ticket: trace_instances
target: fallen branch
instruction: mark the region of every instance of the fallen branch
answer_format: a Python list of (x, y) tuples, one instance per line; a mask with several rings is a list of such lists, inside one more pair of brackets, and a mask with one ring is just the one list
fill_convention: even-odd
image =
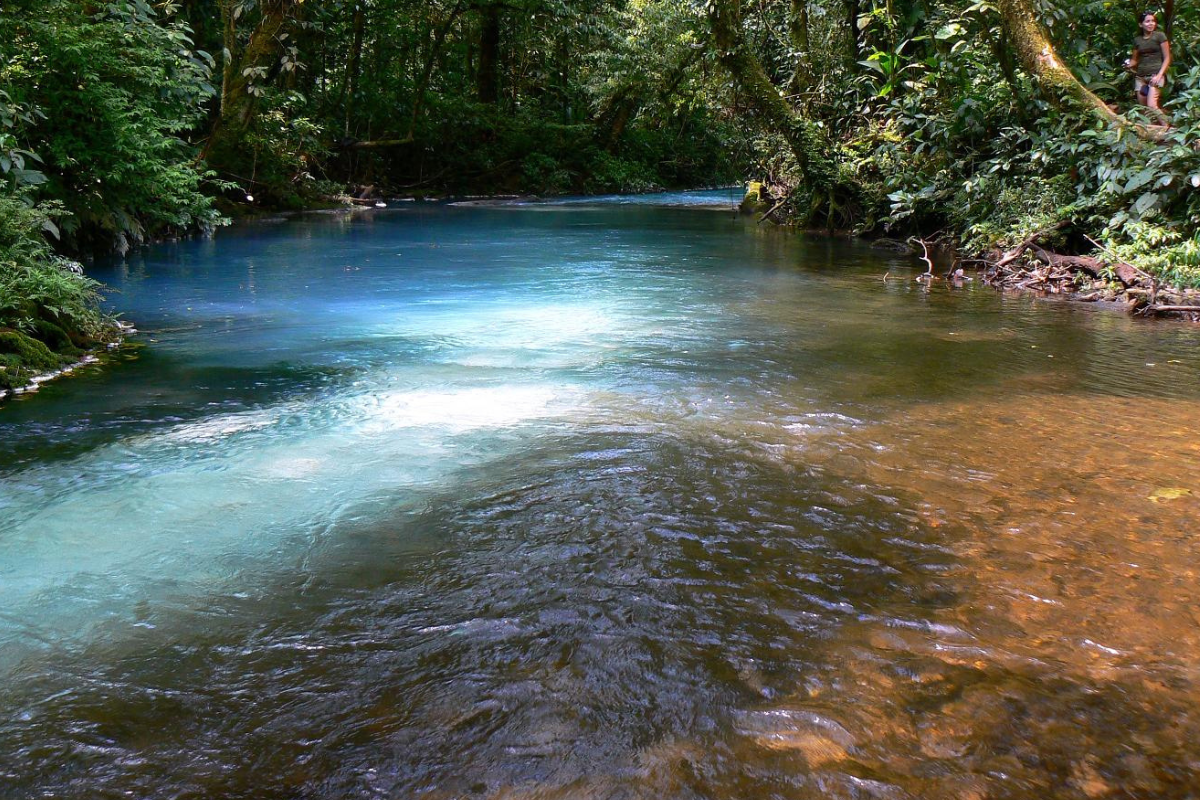
[(1148, 313), (1153, 312), (1157, 313), (1176, 312), (1185, 313), (1189, 312), (1200, 313), (1200, 306), (1178, 305), (1149, 305), (1143, 310)]
[[(1033, 250), (1037, 258), (1050, 266), (1063, 267), (1077, 271), (1083, 271), (1096, 278), (1104, 277), (1104, 271), (1110, 267), (1092, 256), (1063, 256), (1032, 244), (1027, 247)], [(1119, 262), (1111, 266), (1112, 272), (1123, 285), (1128, 286), (1137, 285), (1139, 277), (1145, 277), (1153, 283), (1153, 278), (1132, 265), (1123, 262)]]
[(934, 265), (928, 254), (928, 245), (923, 238), (912, 237), (907, 241), (911, 242), (915, 241), (921, 245), (923, 250), (923, 254), (920, 258), (928, 265), (928, 270), (915, 280), (927, 280), (931, 281), (934, 279), (933, 272)]
[(1020, 257), (1028, 248), (1036, 243), (1040, 238), (1066, 226), (1066, 222), (1064, 219), (1051, 228), (1035, 232), (1018, 245), (1004, 253), (994, 267), (1001, 268), (1006, 266)]
[(448, 168), (444, 168), (433, 175), (414, 183), (398, 186), (397, 189), (411, 189), (420, 187), (428, 184), (438, 179), (443, 175), (444, 175)]
[[(1091, 238), (1085, 235), (1085, 238), (1094, 246), (1116, 261), (1118, 267), (1124, 267), (1132, 270), (1144, 278), (1151, 284), (1152, 288), (1157, 288), (1157, 281), (1152, 275), (1131, 264), (1125, 262), (1108, 248)], [(1117, 277), (1121, 278), (1119, 272)]]
[(401, 139), (370, 140), (345, 142), (340, 145), (342, 149), (378, 149), (396, 147), (412, 144), (415, 140), (413, 136), (410, 135)]
[(757, 221), (758, 225), (765, 220), (772, 214), (786, 203), (790, 199), (791, 195), (790, 193), (786, 195), (767, 211), (760, 216)]

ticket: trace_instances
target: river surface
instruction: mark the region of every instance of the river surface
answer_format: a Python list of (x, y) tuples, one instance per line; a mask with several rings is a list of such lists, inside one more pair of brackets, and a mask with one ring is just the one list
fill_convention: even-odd
[(859, 243), (766, 229), (730, 213), (728, 192), (593, 202), (464, 206), (401, 204), (382, 210), (262, 221), (223, 231), (213, 240), (161, 245), (93, 271), (141, 333), (103, 365), (0, 406), (0, 794), (6, 798), (939, 798), (1196, 798), (1200, 793), (1200, 330), (965, 286), (917, 284), (921, 261)]

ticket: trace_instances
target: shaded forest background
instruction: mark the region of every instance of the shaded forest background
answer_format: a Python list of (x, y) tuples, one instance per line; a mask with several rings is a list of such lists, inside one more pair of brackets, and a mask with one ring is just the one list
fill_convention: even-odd
[(368, 186), (377, 194), (630, 192), (765, 180), (776, 221), (859, 232), (940, 235), (972, 253), (1009, 246), (1039, 232), (1056, 248), (1122, 259), (1180, 285), (1200, 284), (1200, 71), (1193, 59), (1200, 15), (1192, 6), (1158, 9), (1176, 59), (1165, 98), (1174, 128), (1155, 130), (1132, 104), (1132, 78), (1122, 71), (1142, 7), (1112, 0), (423, 0), (5, 0), (0, 12), (0, 362), (29, 360), (30, 339), (47, 347), (47, 358), (103, 337), (96, 287), (67, 256), (124, 249), (147, 238), (210, 230), (243, 205), (301, 209)]

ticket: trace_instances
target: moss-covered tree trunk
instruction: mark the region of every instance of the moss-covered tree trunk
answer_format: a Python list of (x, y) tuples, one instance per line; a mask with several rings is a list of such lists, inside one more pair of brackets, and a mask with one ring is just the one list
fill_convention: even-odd
[(801, 94), (812, 87), (812, 76), (808, 4), (807, 0), (791, 0), (790, 11), (788, 19), (788, 29), (795, 62), (794, 72), (789, 89), (794, 94)]
[(202, 155), (212, 166), (229, 171), (237, 171), (246, 159), (242, 145), (253, 118), (256, 102), (255, 85), (263, 82), (266, 75), (277, 63), (281, 46), (279, 37), (287, 23), (293, 18), (303, 0), (274, 0), (261, 4), (261, 17), (250, 38), (239, 54), (230, 50), (224, 75), (219, 116)]
[(237, 38), (237, 30), (233, 7), (237, 0), (220, 0), (219, 5), (222, 24), (222, 39), (224, 47), (224, 54), (222, 72), (222, 98), (228, 92), (235, 70), (239, 50)]
[(674, 97), (700, 55), (699, 50), (687, 50), (681, 56), (679, 61), (655, 84), (640, 82), (630, 82), (611, 95), (597, 116), (597, 140), (607, 151), (613, 151), (629, 123), (648, 100), (654, 98), (660, 104), (664, 104)]
[(836, 167), (831, 147), (823, 133), (813, 121), (794, 111), (769, 78), (758, 59), (749, 49), (743, 33), (740, 0), (713, 0), (709, 6), (709, 21), (721, 64), (730, 73), (738, 87), (767, 126), (785, 137), (795, 158), (802, 177), (810, 190), (832, 189), (836, 176)]
[(1096, 115), (1110, 123), (1127, 124), (1126, 120), (1085, 87), (1064, 63), (1044, 30), (1037, 22), (1030, 0), (997, 0), (996, 4), (1000, 13), (1007, 41), (1016, 53), (1018, 62), (1023, 69), (1037, 80), (1042, 91), (1050, 101), (1061, 107), (1073, 107)]

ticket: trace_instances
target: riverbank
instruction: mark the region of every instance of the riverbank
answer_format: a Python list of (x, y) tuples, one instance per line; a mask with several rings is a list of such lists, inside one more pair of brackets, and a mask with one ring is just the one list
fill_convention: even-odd
[[(1105, 303), (1134, 315), (1200, 322), (1200, 289), (1175, 284), (1123, 260), (1115, 254), (1102, 250), (1103, 257), (1059, 254), (1041, 244), (1044, 233), (1034, 235), (1006, 251), (998, 248), (969, 257), (959, 257), (955, 237), (947, 245), (945, 233), (935, 234), (933, 242), (916, 236), (901, 240), (882, 236), (874, 240), (877, 246), (887, 250), (910, 252), (930, 266), (925, 279), (943, 277), (952, 280), (964, 280), (967, 267), (973, 267), (984, 284), (1006, 291), (1022, 291), (1084, 303)], [(740, 213), (757, 215), (758, 222), (770, 221), (774, 224), (787, 225), (786, 216), (781, 222), (774, 217), (787, 200), (772, 202), (764, 184), (751, 181), (739, 208)], [(930, 256), (949, 262), (949, 266), (939, 275)], [(812, 230), (806, 233), (854, 236), (852, 231), (832, 232)]]
[(1085, 257), (1060, 256), (1043, 251), (1040, 256), (1001, 263), (985, 263), (980, 272), (984, 282), (999, 289), (1011, 291), (1028, 291), (1082, 303), (1107, 303), (1136, 316), (1173, 318), (1200, 323), (1200, 290), (1166, 285), (1147, 273), (1137, 270), (1136, 274), (1108, 266), (1093, 267)]
[[(117, 332), (112, 340), (105, 341), (85, 350), (68, 353), (57, 353), (45, 347), (46, 353), (37, 352), (32, 356), (26, 355), (24, 360), (11, 359), (0, 365), (0, 403), (9, 398), (36, 392), (45, 384), (58, 378), (68, 376), (82, 368), (100, 363), (102, 354), (118, 349), (126, 337), (137, 333), (137, 329), (130, 323), (115, 321), (114, 326)], [(0, 331), (0, 346), (7, 341), (6, 335), (11, 336), (17, 331)], [(27, 343), (41, 344), (38, 340), (27, 337), (26, 350), (30, 349)], [(14, 354), (0, 352), (0, 359)]]

